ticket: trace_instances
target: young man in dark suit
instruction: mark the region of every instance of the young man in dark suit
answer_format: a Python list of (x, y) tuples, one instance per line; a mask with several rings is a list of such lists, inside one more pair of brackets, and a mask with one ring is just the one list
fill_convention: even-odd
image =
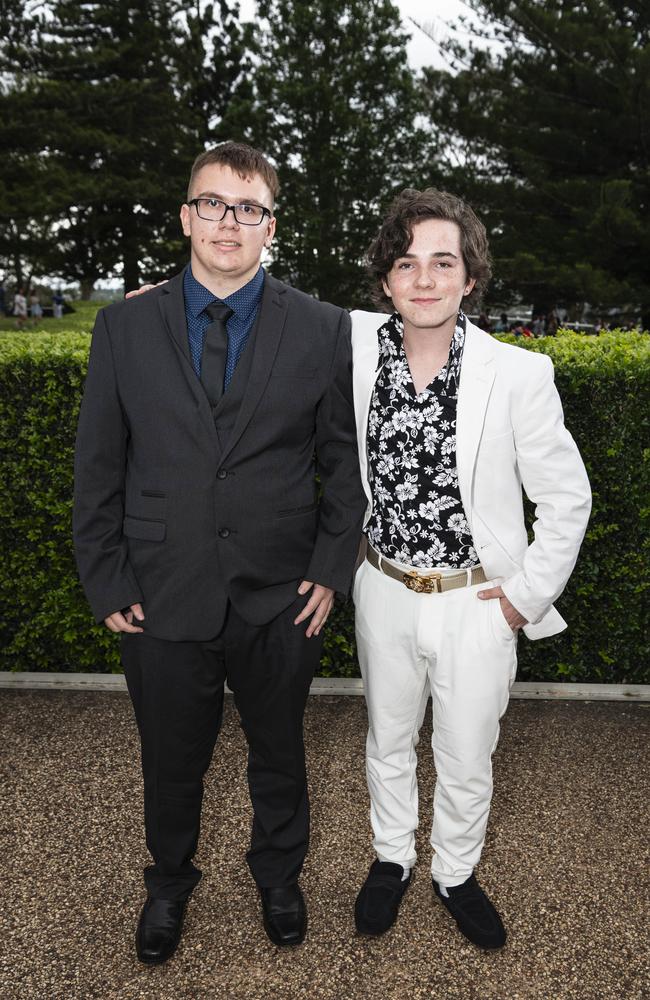
[[(191, 246), (191, 261), (184, 271), (150, 293), (101, 310), (96, 321), (77, 437), (74, 528), (78, 570), (96, 620), (121, 636), (122, 660), (141, 738), (147, 844), (154, 862), (144, 871), (147, 895), (135, 939), (140, 960), (157, 965), (170, 957), (178, 945), (186, 902), (201, 876), (193, 861), (198, 839), (203, 783), (221, 723), (225, 680), (231, 687), (249, 745), (248, 777), (254, 816), (248, 864), (260, 891), (265, 929), (275, 945), (300, 944), (306, 931), (306, 909), (297, 881), (308, 847), (309, 816), (302, 725), (309, 686), (320, 657), (323, 629), (336, 592), (349, 589), (365, 504), (359, 473), (352, 399), (350, 321), (346, 311), (314, 300), (267, 275), (259, 262), (275, 231), (276, 172), (260, 152), (229, 141), (197, 157), (180, 221)], [(317, 469), (322, 488), (318, 499), (314, 477)]]

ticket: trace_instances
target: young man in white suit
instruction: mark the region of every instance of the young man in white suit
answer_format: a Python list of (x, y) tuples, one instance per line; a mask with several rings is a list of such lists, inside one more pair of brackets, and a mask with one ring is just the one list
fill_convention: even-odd
[[(363, 529), (369, 546), (354, 582), (358, 650), (368, 707), (367, 770), (376, 859), (359, 894), (355, 910), (357, 929), (364, 934), (381, 934), (394, 923), (416, 859), (414, 832), (418, 822), (415, 748), (429, 692), (433, 703), (433, 753), (437, 773), (431, 841), (433, 889), (467, 938), (481, 948), (501, 948), (507, 937), (501, 918), (473, 875), (484, 843), (492, 790), (491, 758), (516, 671), (516, 645), (519, 628), (534, 640), (555, 634), (567, 626), (553, 606), (574, 568), (590, 512), (590, 486), (577, 448), (566, 427), (549, 357), (495, 341), (468, 321), (460, 307), (483, 293), (491, 272), (486, 232), (470, 207), (452, 195), (431, 190), (405, 190), (393, 204), (369, 253), (379, 300), (393, 314), (352, 313), (354, 395), (361, 468), (368, 505)], [(533, 541), (529, 543), (524, 521), (521, 485), (537, 507)]]

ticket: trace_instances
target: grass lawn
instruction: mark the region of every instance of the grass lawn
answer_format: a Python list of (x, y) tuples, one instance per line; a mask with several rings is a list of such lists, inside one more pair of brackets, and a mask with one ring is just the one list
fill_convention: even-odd
[(13, 333), (22, 332), (31, 334), (64, 332), (91, 333), (97, 311), (104, 305), (109, 303), (93, 301), (74, 301), (73, 306), (75, 312), (66, 314), (60, 319), (44, 317), (37, 321), (37, 325), (33, 325), (30, 317), (21, 332), (16, 330), (16, 322), (14, 317), (0, 317), (0, 333)]

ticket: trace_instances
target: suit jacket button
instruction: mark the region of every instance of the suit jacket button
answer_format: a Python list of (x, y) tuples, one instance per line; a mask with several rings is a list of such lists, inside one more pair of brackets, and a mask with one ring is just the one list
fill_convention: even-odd
[(228, 474), (226, 470), (224, 469), (219, 469), (217, 473), (217, 479), (222, 480), (226, 478)]
[(218, 532), (219, 537), (223, 539), (228, 538), (230, 534), (230, 529), (226, 528), (221, 528)]

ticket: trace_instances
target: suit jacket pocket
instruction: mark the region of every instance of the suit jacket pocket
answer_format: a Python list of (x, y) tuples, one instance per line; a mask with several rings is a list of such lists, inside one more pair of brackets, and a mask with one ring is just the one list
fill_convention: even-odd
[(318, 507), (318, 503), (315, 502), (308, 505), (287, 509), (280, 510), (276, 512), (276, 517), (283, 517), (298, 516), (300, 515), (314, 512)]
[(126, 515), (123, 521), (123, 534), (128, 537), (133, 538), (154, 541), (161, 541), (165, 539), (166, 533), (166, 523), (162, 521), (137, 518)]

